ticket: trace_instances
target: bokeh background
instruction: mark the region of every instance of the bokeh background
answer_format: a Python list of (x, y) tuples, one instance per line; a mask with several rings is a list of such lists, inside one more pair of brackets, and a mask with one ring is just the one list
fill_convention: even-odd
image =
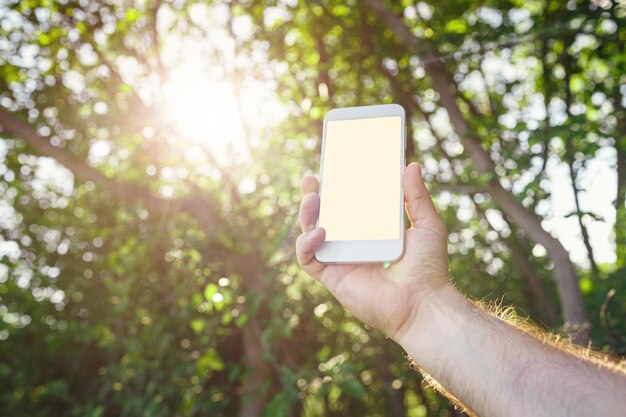
[(471, 297), (516, 306), (520, 315), (553, 332), (576, 335), (576, 341), (616, 355), (626, 355), (626, 37), (626, 3), (606, 0), (297, 1), (3, 0), (0, 11), (0, 414), (9, 416), (461, 416), (408, 366), (402, 350), (380, 333), (364, 327), (297, 267), (294, 254), (301, 176), (318, 172), (322, 116), (333, 107), (387, 103), (403, 104), (410, 120), (407, 161), (418, 161), (449, 232), (451, 271), (456, 284)]

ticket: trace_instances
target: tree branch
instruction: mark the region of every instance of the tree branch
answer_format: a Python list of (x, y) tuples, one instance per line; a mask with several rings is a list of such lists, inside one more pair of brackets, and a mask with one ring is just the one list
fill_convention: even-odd
[[(584, 213), (581, 209), (579, 193), (580, 195), (580, 190), (577, 183), (579, 171), (575, 166), (575, 157), (574, 150), (575, 145), (570, 134), (565, 140), (565, 157), (569, 169), (575, 205), (575, 212), (581, 233), (583, 242), (587, 251), (587, 256), (590, 264), (592, 275), (597, 281), (599, 278), (599, 269), (596, 263), (592, 245), (591, 246), (588, 230), (583, 220)], [(573, 117), (571, 110), (573, 102), (573, 96), (570, 83), (571, 81), (571, 74), (573, 65), (569, 55), (567, 42), (564, 46), (561, 58), (565, 73), (564, 79), (565, 89), (565, 104), (568, 121), (570, 124)]]
[(83, 159), (71, 154), (64, 150), (51, 144), (48, 138), (39, 135), (33, 127), (22, 121), (12, 113), (0, 108), (0, 125), (4, 132), (22, 139), (32, 150), (41, 155), (51, 157), (71, 171), (75, 177), (83, 181), (90, 181), (120, 201), (127, 204), (135, 204), (142, 203), (152, 217), (159, 218), (170, 216), (178, 212), (183, 212), (193, 216), (206, 230), (217, 230), (222, 221), (215, 203), (199, 197), (174, 199), (166, 199), (153, 195), (143, 188), (106, 177), (103, 173), (92, 167)]

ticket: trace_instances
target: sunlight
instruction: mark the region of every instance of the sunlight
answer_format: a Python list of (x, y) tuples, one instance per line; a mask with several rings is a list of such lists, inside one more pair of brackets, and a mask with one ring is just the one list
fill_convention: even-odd
[[(268, 58), (263, 52), (257, 51), (253, 54), (240, 53), (232, 33), (226, 29), (230, 18), (227, 7), (216, 5), (195, 4), (191, 13), (194, 24), (205, 29), (200, 34), (175, 28), (175, 12), (170, 7), (161, 7), (159, 13), (159, 31), (162, 40), (161, 59), (168, 75), (162, 82), (161, 115), (175, 130), (177, 138), (184, 142), (188, 150), (201, 148), (191, 159), (202, 159), (200, 154), (210, 152), (220, 165), (251, 164), (251, 149), (259, 145), (266, 129), (276, 126), (287, 118), (288, 112), (285, 105), (277, 98), (275, 78), (287, 69), (280, 66), (266, 65)], [(234, 30), (241, 39), (249, 39), (251, 35), (251, 23), (241, 17), (233, 20)], [(264, 63), (262, 72), (256, 71), (260, 63)]]
[(164, 86), (164, 92), (166, 115), (174, 124), (179, 134), (185, 139), (208, 146), (216, 151), (231, 145), (235, 148), (240, 147), (245, 135), (242, 117), (239, 111), (238, 104), (232, 84), (225, 81), (212, 81), (207, 74), (203, 74), (199, 65), (183, 64), (172, 70), (168, 79)]

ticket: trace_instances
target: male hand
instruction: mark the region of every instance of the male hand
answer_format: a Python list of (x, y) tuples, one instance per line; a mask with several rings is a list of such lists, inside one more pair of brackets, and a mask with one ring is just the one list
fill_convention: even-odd
[(405, 197), (405, 209), (411, 222), (411, 227), (405, 231), (405, 247), (403, 256), (388, 268), (384, 268), (382, 263), (350, 264), (322, 264), (314, 258), (315, 251), (325, 240), (324, 228), (314, 228), (319, 214), (320, 201), (318, 193), (319, 185), (315, 177), (307, 176), (301, 180), (301, 189), (304, 195), (300, 209), (299, 219), (303, 234), (299, 236), (296, 245), (297, 259), (302, 268), (326, 287), (346, 309), (365, 323), (382, 331), (397, 342), (410, 327), (416, 316), (421, 300), (434, 294), (444, 287), (452, 286), (448, 272), (447, 243), (447, 231), (433, 204), (422, 178), (420, 166), (414, 162), (404, 169), (403, 186)]
[[(446, 229), (433, 204), (422, 180), (419, 165), (411, 164), (404, 171), (405, 208), (411, 221), (411, 228), (405, 231), (405, 250), (402, 258), (385, 270), (381, 264), (321, 264), (314, 257), (315, 249), (324, 242), (324, 229), (314, 229), (319, 210), (318, 183), (313, 177), (304, 177), (300, 186), (305, 194), (300, 211), (300, 221), (304, 234), (299, 237), (296, 246), (298, 261), (307, 272), (326, 286), (347, 309), (364, 322), (381, 330), (401, 345), (422, 369), (478, 415), (485, 416), (519, 415), (548, 416), (621, 416), (625, 407), (626, 375), (621, 367), (604, 356), (592, 356), (588, 349), (572, 353), (571, 348), (557, 348), (546, 340), (537, 338), (476, 307), (453, 287), (448, 275)], [(489, 378), (475, 378), (486, 374)]]

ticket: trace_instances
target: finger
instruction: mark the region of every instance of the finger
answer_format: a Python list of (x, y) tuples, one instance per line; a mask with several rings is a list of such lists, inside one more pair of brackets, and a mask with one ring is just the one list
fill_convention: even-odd
[(405, 197), (405, 205), (406, 211), (413, 226), (420, 221), (440, 220), (439, 216), (423, 180), (420, 166), (416, 163), (411, 163), (406, 167), (403, 178), (403, 186)]
[(314, 192), (308, 192), (304, 197), (302, 201), (300, 206), (299, 217), (299, 222), (301, 226), (302, 232), (308, 232), (314, 229), (316, 224), (317, 219), (319, 215), (320, 202), (319, 195)]
[(301, 234), (296, 241), (296, 251), (297, 261), (304, 270), (316, 279), (320, 279), (319, 275), (326, 265), (319, 262), (315, 257), (315, 250), (324, 242), (325, 236), (325, 230), (319, 227), (309, 232)]
[(300, 187), (303, 194), (306, 194), (312, 192), (318, 193), (319, 189), (319, 184), (316, 178), (312, 176), (304, 176), (301, 181), (300, 183)]

